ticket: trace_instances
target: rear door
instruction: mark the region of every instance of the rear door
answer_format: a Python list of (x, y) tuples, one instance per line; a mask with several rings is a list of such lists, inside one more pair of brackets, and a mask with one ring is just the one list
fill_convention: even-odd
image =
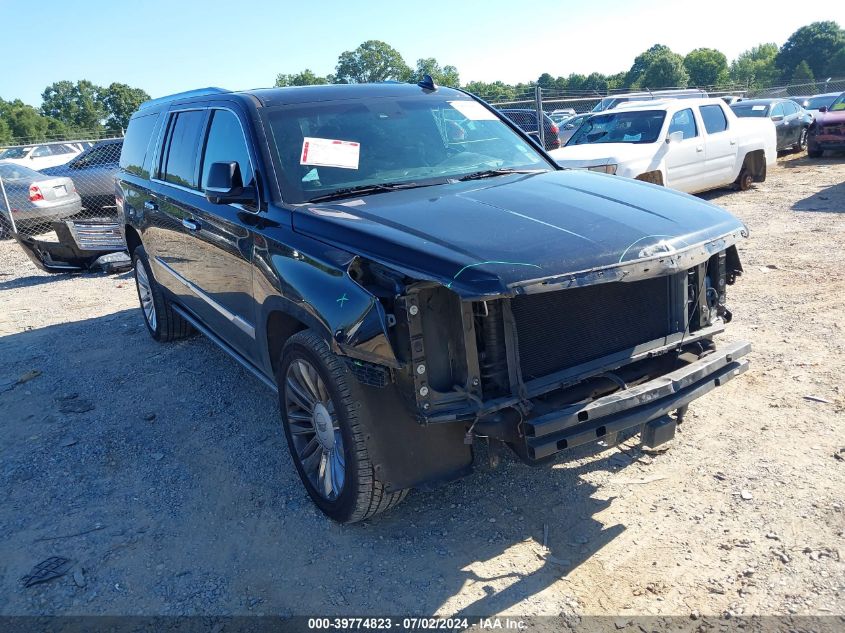
[(688, 192), (697, 191), (707, 186), (706, 161), (704, 141), (699, 131), (697, 122), (692, 107), (675, 112), (670, 121), (667, 131), (667, 137), (674, 132), (681, 132), (684, 140), (667, 144), (665, 161), (667, 178), (666, 185), (675, 189)]
[(785, 146), (793, 145), (799, 143), (803, 123), (798, 105), (791, 101), (782, 102), (784, 114), (784, 121), (786, 129), (785, 138)]
[(737, 146), (736, 131), (730, 128), (727, 116), (723, 108), (723, 104), (710, 104), (697, 107), (705, 132), (705, 172), (703, 188), (714, 187), (730, 183), (735, 177), (735, 170), (737, 159)]

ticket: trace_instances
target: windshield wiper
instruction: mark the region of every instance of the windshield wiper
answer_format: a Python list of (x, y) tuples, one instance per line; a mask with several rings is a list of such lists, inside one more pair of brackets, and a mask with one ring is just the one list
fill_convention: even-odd
[(352, 186), (338, 189), (332, 192), (311, 198), (306, 202), (319, 202), (340, 199), (359, 194), (364, 194), (377, 193), (428, 186), (427, 184), (410, 183), (405, 182), (403, 183), (383, 183)]
[(459, 181), (468, 181), (475, 180), (503, 175), (514, 174), (524, 174), (541, 173), (547, 171), (542, 169), (536, 170), (501, 168), (496, 168), (476, 172), (468, 174), (457, 179)]

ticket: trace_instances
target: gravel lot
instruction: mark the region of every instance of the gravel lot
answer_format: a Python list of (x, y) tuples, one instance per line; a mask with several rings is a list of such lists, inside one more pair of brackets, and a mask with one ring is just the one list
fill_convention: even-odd
[[(508, 457), (494, 470), (481, 458), (475, 475), (433, 491), (414, 491), (399, 508), (364, 524), (341, 528), (314, 510), (296, 476), (280, 427), (275, 396), (201, 336), (168, 346), (153, 342), (144, 328), (130, 275), (49, 276), (39, 272), (12, 241), (0, 246), (0, 614), (458, 614), (790, 614), (845, 614), (845, 248), (845, 164), (841, 158), (811, 161), (788, 157), (772, 170), (768, 181), (749, 192), (718, 191), (705, 197), (737, 214), (750, 228), (752, 238), (740, 246), (746, 273), (727, 294), (734, 318), (724, 339), (749, 339), (755, 347), (749, 372), (694, 404), (669, 452), (645, 456), (634, 441), (607, 450), (572, 452), (549, 467), (531, 469)], [(49, 555), (77, 561), (66, 576), (25, 589), (19, 579)]]

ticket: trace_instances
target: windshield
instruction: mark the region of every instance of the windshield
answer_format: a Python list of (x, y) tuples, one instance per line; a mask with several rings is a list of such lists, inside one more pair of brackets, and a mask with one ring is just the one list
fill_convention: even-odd
[(26, 153), (30, 148), (11, 148), (4, 151), (0, 155), (0, 159), (16, 159), (25, 158)]
[(830, 95), (826, 96), (817, 96), (806, 99), (802, 105), (806, 109), (817, 110), (823, 106), (830, 106), (836, 98), (836, 95)]
[(834, 101), (829, 108), (830, 111), (840, 111), (845, 110), (845, 92), (838, 97)]
[(770, 106), (766, 104), (739, 104), (731, 106), (731, 108), (738, 117), (759, 117), (763, 118), (768, 116)]
[(660, 110), (655, 111), (621, 112), (615, 112), (599, 115), (594, 115), (584, 122), (568, 142), (567, 146), (582, 144), (605, 143), (628, 143), (643, 144), (655, 142), (659, 136), (665, 117), (665, 112)]
[(528, 170), (551, 171), (552, 167), (532, 145), (520, 137), (494, 114), (476, 101), (423, 95), (409, 98), (377, 98), (313, 103), (268, 109), (266, 117), (281, 168), (281, 186), (286, 202), (301, 203), (353, 187), (406, 184), (411, 185), (439, 184), (485, 170)]

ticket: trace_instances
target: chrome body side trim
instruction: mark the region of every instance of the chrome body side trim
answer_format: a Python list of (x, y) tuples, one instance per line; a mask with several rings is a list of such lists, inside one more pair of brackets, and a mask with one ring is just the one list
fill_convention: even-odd
[(256, 335), (254, 326), (240, 316), (233, 313), (217, 302), (208, 295), (186, 279), (160, 258), (157, 256), (153, 259), (162, 269), (171, 275), (195, 295), (249, 336), (254, 339)]

